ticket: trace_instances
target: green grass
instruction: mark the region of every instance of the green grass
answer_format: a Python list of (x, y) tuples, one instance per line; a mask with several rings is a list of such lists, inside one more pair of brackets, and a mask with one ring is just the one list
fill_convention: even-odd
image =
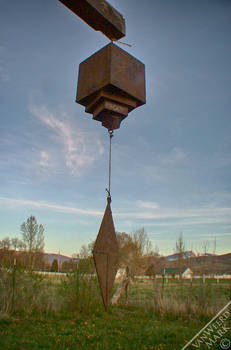
[[(151, 312), (122, 307), (113, 307), (110, 312), (106, 313), (102, 310), (90, 316), (75, 317), (77, 316), (71, 313), (55, 315), (47, 315), (44, 317), (14, 318), (0, 321), (0, 349), (9, 350), (33, 350), (37, 349), (56, 350), (69, 350), (92, 349), (107, 350), (111, 349), (116, 350), (122, 349), (131, 350), (159, 350), (163, 349), (180, 350), (186, 342), (192, 338), (206, 323), (198, 320), (160, 319)], [(219, 349), (219, 347), (214, 347), (214, 349)]]
[(71, 313), (60, 314), (55, 317), (51, 315), (44, 317), (14, 318), (0, 321), (1, 336), (0, 337), (0, 348), (6, 350), (61, 349), (69, 350), (80, 349), (98, 349), (102, 350), (111, 349), (117, 350), (122, 349), (132, 350), (171, 349), (179, 349), (179, 346), (183, 346), (184, 342), (189, 339), (203, 326), (202, 322), (198, 324), (198, 321), (166, 320), (160, 319), (150, 312), (122, 307), (113, 307), (110, 312), (106, 313), (102, 310), (95, 314), (90, 316), (77, 317)]
[[(146, 281), (137, 281), (131, 285), (129, 296), (129, 306), (124, 306), (124, 296), (120, 301), (120, 305), (111, 307), (106, 313), (102, 306), (98, 285), (96, 279), (77, 275), (73, 275), (61, 283), (55, 283), (46, 279), (39, 279), (35, 276), (21, 275), (16, 276), (15, 309), (12, 313), (4, 313), (4, 304), (0, 302), (0, 350), (37, 350), (41, 349), (52, 350), (122, 350), (180, 350), (216, 313), (223, 306), (229, 301), (230, 285), (226, 282), (218, 284), (212, 282), (204, 285), (196, 282), (192, 287), (187, 281), (182, 284), (171, 281), (163, 287), (161, 281), (154, 283), (150, 280)], [(6, 287), (2, 292), (7, 293), (11, 297), (11, 275)], [(219, 344), (212, 349), (220, 349)], [(201, 346), (200, 349), (208, 349)], [(231, 338), (231, 334), (227, 335)]]

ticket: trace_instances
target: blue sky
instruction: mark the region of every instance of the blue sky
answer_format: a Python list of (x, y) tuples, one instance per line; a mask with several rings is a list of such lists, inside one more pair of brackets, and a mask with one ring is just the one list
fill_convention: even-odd
[[(158, 244), (161, 254), (171, 254), (177, 238), (182, 231), (187, 248), (202, 251), (202, 243), (207, 240), (211, 251), (216, 236), (217, 253), (229, 252), (231, 240), (231, 137), (231, 64), (231, 2), (227, 0), (157, 0), (137, 2), (133, 0), (110, 0), (111, 4), (125, 16), (127, 27), (127, 36), (121, 40), (133, 46), (120, 46), (146, 64), (147, 104), (131, 112), (113, 138), (112, 189), (112, 208), (116, 230), (128, 232), (144, 227), (154, 246)], [(32, 213), (45, 228), (46, 251), (63, 253), (69, 255), (96, 238), (106, 203), (108, 144), (107, 130), (85, 113), (84, 108), (74, 102), (75, 98), (79, 63), (108, 43), (107, 37), (93, 30), (56, 0), (18, 1), (0, 1), (0, 113), (1, 119), (0, 142), (0, 238), (20, 236), (20, 225)]]

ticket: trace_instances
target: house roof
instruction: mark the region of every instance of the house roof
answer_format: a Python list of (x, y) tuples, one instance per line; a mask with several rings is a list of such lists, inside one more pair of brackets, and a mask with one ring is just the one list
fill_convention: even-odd
[(188, 268), (162, 268), (160, 272), (162, 274), (172, 275), (177, 274), (181, 274), (179, 273), (183, 274)]

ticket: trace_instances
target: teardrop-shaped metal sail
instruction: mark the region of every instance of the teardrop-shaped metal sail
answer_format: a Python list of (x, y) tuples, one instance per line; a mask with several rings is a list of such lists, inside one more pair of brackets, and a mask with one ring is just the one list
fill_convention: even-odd
[(111, 297), (113, 285), (118, 267), (118, 245), (116, 237), (112, 214), (111, 210), (110, 201), (108, 201), (98, 235), (94, 246), (93, 253), (94, 260), (99, 282), (103, 301), (106, 310), (107, 310)]

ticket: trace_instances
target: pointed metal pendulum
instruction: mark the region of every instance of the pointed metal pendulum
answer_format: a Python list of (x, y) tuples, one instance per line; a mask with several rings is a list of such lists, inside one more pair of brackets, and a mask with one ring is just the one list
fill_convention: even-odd
[(97, 238), (94, 246), (93, 253), (94, 261), (96, 269), (100, 287), (102, 297), (104, 306), (107, 311), (109, 305), (112, 293), (113, 285), (118, 267), (118, 245), (116, 237), (112, 214), (111, 207), (110, 181), (111, 175), (111, 140), (113, 136), (113, 132), (109, 130), (110, 141), (109, 164), (109, 188), (107, 189), (108, 195), (107, 200), (107, 204)]

